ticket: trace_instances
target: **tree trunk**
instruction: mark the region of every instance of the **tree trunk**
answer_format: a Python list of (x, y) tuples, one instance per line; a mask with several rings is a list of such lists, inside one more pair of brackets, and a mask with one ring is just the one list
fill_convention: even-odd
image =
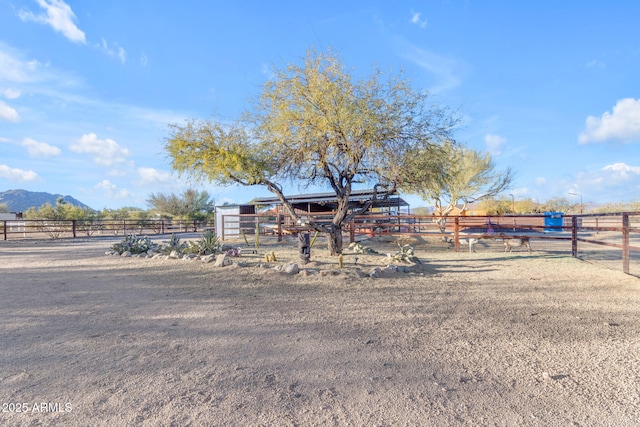
[(342, 228), (332, 224), (331, 227), (328, 238), (328, 246), (331, 256), (336, 256), (342, 253), (343, 243)]

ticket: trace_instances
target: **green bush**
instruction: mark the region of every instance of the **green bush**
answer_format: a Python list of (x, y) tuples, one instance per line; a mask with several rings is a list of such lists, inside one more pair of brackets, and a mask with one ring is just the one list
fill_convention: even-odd
[(121, 255), (125, 252), (129, 252), (133, 255), (138, 254), (149, 252), (147, 251), (156, 249), (158, 245), (152, 242), (148, 236), (140, 237), (132, 234), (127, 236), (120, 242), (113, 245), (110, 249)]
[(211, 231), (205, 231), (197, 241), (193, 242), (189, 242), (189, 244), (185, 251), (189, 253), (200, 255), (206, 255), (215, 254), (220, 252), (219, 241), (215, 233)]
[(187, 242), (181, 242), (179, 237), (176, 236), (173, 232), (170, 239), (168, 242), (162, 242), (164, 243), (160, 248), (160, 252), (167, 254), (169, 254), (174, 251), (180, 254), (184, 252), (187, 247)]

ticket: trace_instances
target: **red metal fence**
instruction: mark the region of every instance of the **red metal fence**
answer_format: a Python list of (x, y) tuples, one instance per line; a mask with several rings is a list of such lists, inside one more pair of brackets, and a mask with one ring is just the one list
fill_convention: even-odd
[[(478, 244), (474, 246), (474, 250), (504, 251), (503, 239), (528, 239), (533, 242), (537, 252), (568, 254), (586, 261), (603, 264), (616, 269), (622, 268), (625, 273), (640, 276), (640, 212), (622, 212), (607, 214), (562, 215), (559, 219), (548, 215), (466, 216), (452, 216), (444, 218), (436, 216), (396, 215), (373, 213), (355, 217), (345, 229), (351, 242), (366, 236), (371, 237), (382, 235), (407, 235), (450, 240), (454, 250), (459, 251), (468, 244), (469, 239), (476, 239)], [(313, 231), (304, 223), (295, 223), (289, 215), (280, 214), (276, 216), (252, 215), (222, 215), (221, 240), (256, 233), (276, 235), (280, 241), (283, 235)], [(324, 214), (310, 214), (302, 220), (313, 219), (320, 222), (331, 222), (331, 216)]]
[[(466, 249), (470, 239), (478, 239), (474, 249), (480, 251), (504, 251), (503, 238), (528, 238), (532, 243), (536, 252), (568, 254), (586, 261), (602, 264), (615, 269), (621, 268), (626, 273), (640, 276), (640, 212), (622, 212), (620, 213), (572, 215), (564, 216), (550, 224), (548, 215), (478, 216), (453, 216), (444, 218), (435, 216), (397, 215), (374, 213), (355, 217), (344, 230), (350, 241), (382, 235), (404, 235), (448, 240), (455, 251)], [(0, 224), (3, 240), (113, 236), (132, 234), (163, 234), (177, 232), (197, 232), (211, 229), (211, 223), (195, 221), (143, 220), (2, 220)], [(223, 215), (218, 228), (221, 239), (239, 238), (243, 235), (259, 233), (263, 235), (272, 235), (281, 240), (284, 235), (308, 231), (312, 231), (304, 221), (312, 220), (329, 223), (333, 217), (326, 214), (312, 214), (304, 218), (302, 223), (295, 223), (289, 215)]]

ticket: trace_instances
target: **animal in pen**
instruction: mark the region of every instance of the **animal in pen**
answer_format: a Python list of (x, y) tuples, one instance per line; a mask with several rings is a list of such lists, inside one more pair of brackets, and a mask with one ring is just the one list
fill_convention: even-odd
[(505, 252), (512, 252), (513, 248), (521, 247), (525, 247), (528, 249), (528, 253), (532, 252), (530, 244), (530, 237), (517, 237), (519, 238), (503, 236), (502, 238), (504, 243), (505, 248)]

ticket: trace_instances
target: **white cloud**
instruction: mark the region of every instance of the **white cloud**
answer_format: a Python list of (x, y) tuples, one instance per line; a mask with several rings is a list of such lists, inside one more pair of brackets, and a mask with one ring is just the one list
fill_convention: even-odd
[(8, 99), (15, 99), (20, 98), (21, 94), (20, 90), (9, 88), (7, 88), (2, 91), (2, 95)]
[(76, 17), (70, 6), (61, 0), (36, 0), (40, 7), (44, 9), (45, 13), (39, 14), (35, 14), (30, 11), (21, 10), (18, 14), (23, 21), (32, 21), (51, 26), (56, 32), (60, 32), (65, 37), (71, 41), (84, 44), (86, 42), (84, 32), (79, 29), (74, 22)]
[(487, 149), (491, 155), (500, 155), (502, 152), (502, 147), (506, 144), (507, 140), (499, 135), (492, 134), (488, 134), (484, 137), (487, 147)]
[(100, 190), (104, 193), (106, 197), (114, 199), (123, 199), (134, 195), (126, 189), (123, 188), (119, 188), (114, 184), (107, 180), (103, 180), (94, 186), (94, 189)]
[(586, 121), (586, 130), (579, 137), (579, 142), (582, 144), (612, 140), (618, 140), (624, 142), (640, 141), (640, 99), (626, 98), (617, 102), (612, 112), (606, 112), (599, 118), (593, 116), (589, 116)]
[(535, 181), (536, 185), (541, 186), (545, 185), (547, 183), (547, 179), (543, 177), (539, 177), (535, 179)]
[(140, 178), (139, 184), (144, 185), (170, 184), (176, 181), (176, 179), (171, 173), (159, 171), (153, 168), (140, 167), (138, 170), (138, 174)]
[(57, 156), (61, 154), (61, 150), (57, 147), (50, 145), (46, 143), (40, 142), (30, 138), (24, 138), (21, 144), (22, 146), (27, 148), (28, 153), (30, 157), (53, 157)]
[(421, 28), (426, 28), (427, 24), (427, 20), (426, 19), (422, 19), (421, 14), (420, 12), (413, 12), (412, 10), (412, 16), (410, 22), (420, 27)]
[(100, 140), (95, 133), (91, 133), (89, 134), (84, 134), (76, 143), (71, 145), (70, 148), (73, 152), (93, 154), (94, 156), (93, 160), (98, 164), (105, 166), (111, 166), (125, 162), (127, 157), (130, 156), (129, 150), (120, 146), (117, 142), (111, 139)]
[(605, 64), (602, 62), (594, 59), (594, 60), (589, 61), (585, 64), (587, 68), (601, 68), (599, 69), (605, 68)]
[(148, 59), (147, 55), (143, 52), (140, 57), (140, 64), (144, 67), (146, 67), (148, 64)]
[(15, 122), (19, 121), (20, 119), (18, 112), (13, 108), (8, 105), (2, 101), (0, 101), (0, 120), (4, 120), (8, 121)]
[(429, 89), (435, 93), (445, 92), (453, 89), (461, 84), (461, 75), (463, 66), (460, 62), (420, 48), (400, 39), (402, 45), (400, 55), (418, 66), (434, 76), (434, 85)]
[(564, 182), (565, 186), (572, 192), (583, 195), (584, 200), (603, 201), (612, 202), (626, 200), (630, 198), (637, 198), (638, 192), (640, 192), (640, 166), (634, 166), (621, 162), (604, 166), (597, 170), (578, 173), (572, 183)]
[(35, 180), (39, 177), (36, 172), (29, 170), (24, 170), (16, 168), (11, 168), (8, 166), (0, 164), (0, 177), (9, 179), (10, 181), (23, 182), (31, 181)]
[[(24, 53), (8, 46), (0, 41), (0, 81), (15, 83), (38, 83), (47, 82), (46, 86), (37, 86), (29, 88), (31, 92), (49, 93), (58, 86), (69, 87), (78, 86), (78, 81), (73, 74), (67, 71), (63, 72), (53, 71), (48, 64), (25, 58)], [(6, 89), (1, 92), (4, 96), (10, 99), (21, 96), (21, 93), (15, 89)]]
[(638, 178), (640, 178), (640, 167), (636, 166), (631, 166), (624, 163), (617, 163), (605, 166), (601, 169), (608, 177), (612, 182), (623, 182)]
[(110, 46), (108, 42), (103, 38), (101, 44), (97, 44), (96, 47), (98, 48), (108, 55), (112, 57), (117, 57), (123, 65), (126, 61), (126, 50), (120, 46), (119, 46), (117, 42)]

